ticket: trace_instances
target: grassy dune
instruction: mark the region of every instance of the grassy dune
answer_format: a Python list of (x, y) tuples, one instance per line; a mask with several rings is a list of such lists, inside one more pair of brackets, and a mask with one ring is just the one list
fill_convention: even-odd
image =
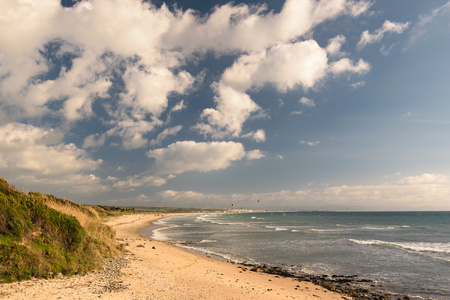
[(99, 266), (103, 258), (113, 256), (119, 252), (120, 248), (115, 241), (115, 234), (109, 227), (102, 224), (101, 217), (109, 213), (104, 208), (79, 205), (75, 203), (49, 195), (33, 192), (26, 194), (17, 190), (6, 181), (0, 177), (0, 282), (8, 282), (28, 279), (34, 277), (52, 277), (58, 274), (68, 275), (86, 272)]

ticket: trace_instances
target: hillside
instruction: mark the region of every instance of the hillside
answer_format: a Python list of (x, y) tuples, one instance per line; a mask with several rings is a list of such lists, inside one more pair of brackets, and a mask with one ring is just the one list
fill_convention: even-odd
[[(94, 207), (84, 206), (62, 199), (53, 196), (35, 192), (25, 193), (19, 191), (2, 178), (0, 178), (0, 282), (8, 282), (27, 279), (34, 277), (53, 277), (61, 273), (65, 275), (82, 273), (100, 266), (103, 258), (112, 256), (118, 253), (120, 248), (115, 241), (115, 233), (107, 226), (102, 224), (98, 213)], [(103, 214), (105, 209), (99, 209)]]

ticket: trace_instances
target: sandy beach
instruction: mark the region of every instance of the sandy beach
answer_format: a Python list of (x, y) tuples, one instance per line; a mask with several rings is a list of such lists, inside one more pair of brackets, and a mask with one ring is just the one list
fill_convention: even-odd
[(118, 241), (126, 246), (124, 255), (105, 263), (102, 270), (91, 272), (83, 276), (61, 277), (48, 280), (40, 279), (0, 285), (0, 299), (9, 299), (147, 299), (329, 299), (350, 299), (348, 297), (332, 292), (308, 282), (300, 282), (291, 278), (286, 278), (268, 274), (243, 270), (242, 266), (213, 259), (206, 256), (191, 253), (170, 244), (149, 239), (139, 234), (138, 230), (163, 216), (145, 214), (120, 216), (111, 220), (106, 223), (115, 229)]

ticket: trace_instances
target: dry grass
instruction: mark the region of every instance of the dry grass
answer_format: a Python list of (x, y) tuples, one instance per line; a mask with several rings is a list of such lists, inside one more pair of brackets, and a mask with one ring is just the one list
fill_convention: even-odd
[(57, 211), (74, 217), (77, 219), (81, 226), (85, 228), (90, 236), (98, 243), (100, 243), (110, 249), (113, 253), (117, 253), (116, 248), (115, 231), (103, 224), (101, 219), (96, 211), (92, 207), (80, 205), (63, 199), (59, 199), (48, 195), (42, 194), (42, 196), (47, 206)]

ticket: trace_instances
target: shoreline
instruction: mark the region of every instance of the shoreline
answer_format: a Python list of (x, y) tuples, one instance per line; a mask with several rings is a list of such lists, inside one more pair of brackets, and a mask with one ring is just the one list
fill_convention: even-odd
[(166, 214), (160, 215), (148, 214), (125, 215), (111, 220), (105, 223), (116, 231), (116, 239), (124, 245), (125, 250), (123, 256), (112, 259), (106, 260), (101, 270), (90, 272), (85, 275), (79, 275), (68, 277), (61, 276), (53, 279), (37, 279), (0, 285), (0, 299), (96, 299), (100, 298), (113, 299), (266, 299), (324, 299), (335, 300), (352, 298), (336, 292), (333, 292), (312, 283), (278, 275), (259, 272), (244, 271), (240, 265), (213, 259), (203, 255), (192, 253), (169, 243), (150, 240), (137, 232), (160, 218), (179, 214)]
[[(162, 242), (194, 254), (235, 265), (245, 271), (269, 274), (286, 278), (292, 278), (301, 282), (309, 282), (322, 287), (332, 292), (339, 293), (343, 298), (348, 297), (355, 299), (410, 299), (410, 297), (403, 294), (392, 293), (379, 290), (382, 285), (371, 280), (362, 278), (358, 275), (344, 275), (340, 274), (326, 275), (314, 275), (302, 272), (295, 272), (285, 265), (269, 265), (262, 263), (234, 262), (217, 254), (206, 252), (199, 249), (189, 247), (193, 243), (188, 241), (180, 243), (176, 243), (171, 241), (164, 241)], [(152, 239), (148, 233), (139, 233), (146, 238)], [(187, 215), (185, 214), (172, 214), (172, 216), (177, 215)], [(144, 227), (137, 231), (141, 232)], [(196, 215), (201, 213), (192, 213)], [(165, 217), (171, 217), (169, 215)]]

